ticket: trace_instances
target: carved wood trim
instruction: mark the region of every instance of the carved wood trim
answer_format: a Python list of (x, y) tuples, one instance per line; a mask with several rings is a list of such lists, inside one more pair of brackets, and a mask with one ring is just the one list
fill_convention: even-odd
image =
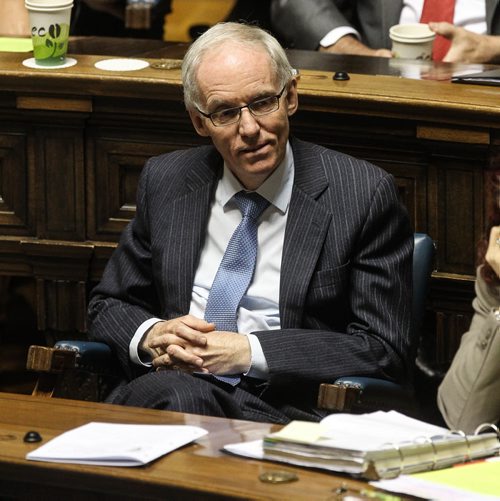
[(435, 141), (454, 142), (465, 144), (479, 144), (486, 145), (490, 144), (490, 134), (489, 130), (484, 129), (460, 128), (440, 127), (441, 126), (417, 125), (417, 138), (422, 139), (427, 139)]
[(61, 97), (39, 96), (35, 96), (19, 95), (16, 100), (16, 105), (17, 109), (34, 110), (61, 111), (72, 112), (85, 112), (90, 113), (92, 110), (92, 100), (89, 98)]
[(28, 138), (25, 132), (13, 133), (0, 132), (0, 224), (3, 234), (16, 235), (28, 235), (34, 233), (34, 181), (32, 164), (29, 160), (28, 149)]

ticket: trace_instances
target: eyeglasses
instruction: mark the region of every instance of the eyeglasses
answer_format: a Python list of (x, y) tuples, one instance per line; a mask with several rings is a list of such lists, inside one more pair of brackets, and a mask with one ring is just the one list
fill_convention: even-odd
[(241, 116), (242, 110), (246, 108), (255, 116), (261, 116), (269, 114), (278, 110), (279, 108), (280, 99), (284, 92), (286, 87), (286, 84), (282, 89), (279, 94), (261, 99), (256, 100), (244, 106), (225, 109), (211, 113), (205, 113), (197, 108), (198, 112), (205, 117), (210, 119), (214, 126), (218, 127), (232, 124), (238, 122)]

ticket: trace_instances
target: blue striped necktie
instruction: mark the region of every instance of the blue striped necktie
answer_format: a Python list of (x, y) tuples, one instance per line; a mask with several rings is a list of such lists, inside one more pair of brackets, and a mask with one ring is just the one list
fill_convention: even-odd
[[(242, 219), (232, 236), (229, 242), (209, 293), (205, 313), (205, 320), (215, 323), (217, 330), (222, 331), (238, 332), (237, 321), (237, 313), (240, 301), (250, 285), (254, 272), (258, 248), (257, 235), (258, 219), (262, 213), (269, 205), (268, 201), (255, 192), (241, 192), (235, 194), (233, 199), (242, 213)], [(214, 376), (219, 380), (226, 382), (234, 386), (240, 382), (240, 376)]]

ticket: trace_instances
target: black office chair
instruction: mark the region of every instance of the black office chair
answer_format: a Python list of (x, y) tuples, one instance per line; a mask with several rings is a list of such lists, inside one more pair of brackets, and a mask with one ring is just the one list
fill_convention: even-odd
[[(360, 376), (344, 376), (339, 378), (333, 383), (324, 383), (320, 385), (318, 397), (318, 407), (324, 409), (337, 412), (350, 412), (355, 413), (394, 409), (411, 414), (417, 414), (418, 412), (413, 383), (401, 384), (376, 378)], [(434, 251), (434, 242), (428, 235), (421, 233), (415, 233), (413, 261), (413, 293), (412, 316), (412, 335), (419, 340), (422, 321), (425, 313), (425, 306), (429, 280), (432, 272)]]
[[(119, 370), (109, 347), (103, 343), (71, 340), (57, 342), (53, 348), (38, 346), (30, 346), (26, 368), (40, 372), (40, 376), (33, 394), (40, 395), (94, 401), (101, 401), (119, 381)], [(318, 400), (318, 407), (337, 412), (365, 412), (381, 409), (396, 409), (403, 412), (414, 413), (414, 397), (411, 385), (404, 385), (376, 378), (353, 376), (338, 378), (333, 384), (320, 384)], [(416, 233), (413, 263), (413, 335), (419, 336), (420, 323), (425, 311), (425, 298), (433, 260), (433, 241), (428, 235)]]

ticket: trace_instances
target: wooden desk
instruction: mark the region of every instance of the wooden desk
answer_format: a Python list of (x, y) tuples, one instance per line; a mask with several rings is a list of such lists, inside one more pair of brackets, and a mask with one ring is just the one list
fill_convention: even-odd
[[(42, 70), (25, 68), (21, 63), (29, 54), (0, 53), (0, 274), (32, 277), (36, 280), (38, 328), (52, 335), (48, 339), (85, 336), (88, 291), (97, 280), (125, 225), (134, 215), (136, 185), (142, 166), (149, 156), (204, 143), (195, 133), (181, 101), (180, 71), (148, 68), (134, 72), (108, 72), (96, 69), (93, 64), (110, 53), (146, 57), (153, 63), (158, 57), (181, 58), (186, 46), (155, 41), (75, 39), (69, 44), (79, 64), (67, 69)], [(448, 365), (470, 320), (477, 243), (482, 234), (486, 209), (492, 197), (483, 187), (487, 172), (500, 169), (500, 93), (499, 88), (452, 84), (446, 81), (417, 80), (398, 77), (405, 68), (398, 62), (368, 58), (336, 58), (331, 55), (290, 51), (289, 56), (301, 73), (299, 85), (300, 110), (292, 119), (292, 132), (300, 137), (370, 160), (393, 174), (416, 230), (428, 233), (437, 243), (436, 267), (429, 296), (428, 349), (437, 364)], [(349, 82), (332, 81), (333, 70), (362, 70), (371, 74), (351, 73)], [(309, 69), (317, 65), (324, 69)]]
[[(220, 452), (221, 445), (260, 438), (272, 429), (273, 425), (176, 413), (57, 399), (49, 399), (0, 393), (0, 498), (48, 500), (59, 499), (83, 500), (144, 499), (240, 499), (293, 500), (334, 499), (333, 490), (345, 483), (354, 488), (367, 487), (366, 483), (335, 475), (266, 462), (234, 457)], [(184, 424), (199, 426), (208, 430), (209, 434), (193, 444), (177, 450), (150, 464), (138, 468), (101, 467), (27, 461), (24, 455), (41, 444), (26, 444), (22, 440), (28, 430), (37, 430), (46, 441), (65, 431), (91, 421), (127, 423)], [(278, 484), (262, 483), (258, 475), (275, 470), (294, 471), (300, 479), (292, 483)]]

